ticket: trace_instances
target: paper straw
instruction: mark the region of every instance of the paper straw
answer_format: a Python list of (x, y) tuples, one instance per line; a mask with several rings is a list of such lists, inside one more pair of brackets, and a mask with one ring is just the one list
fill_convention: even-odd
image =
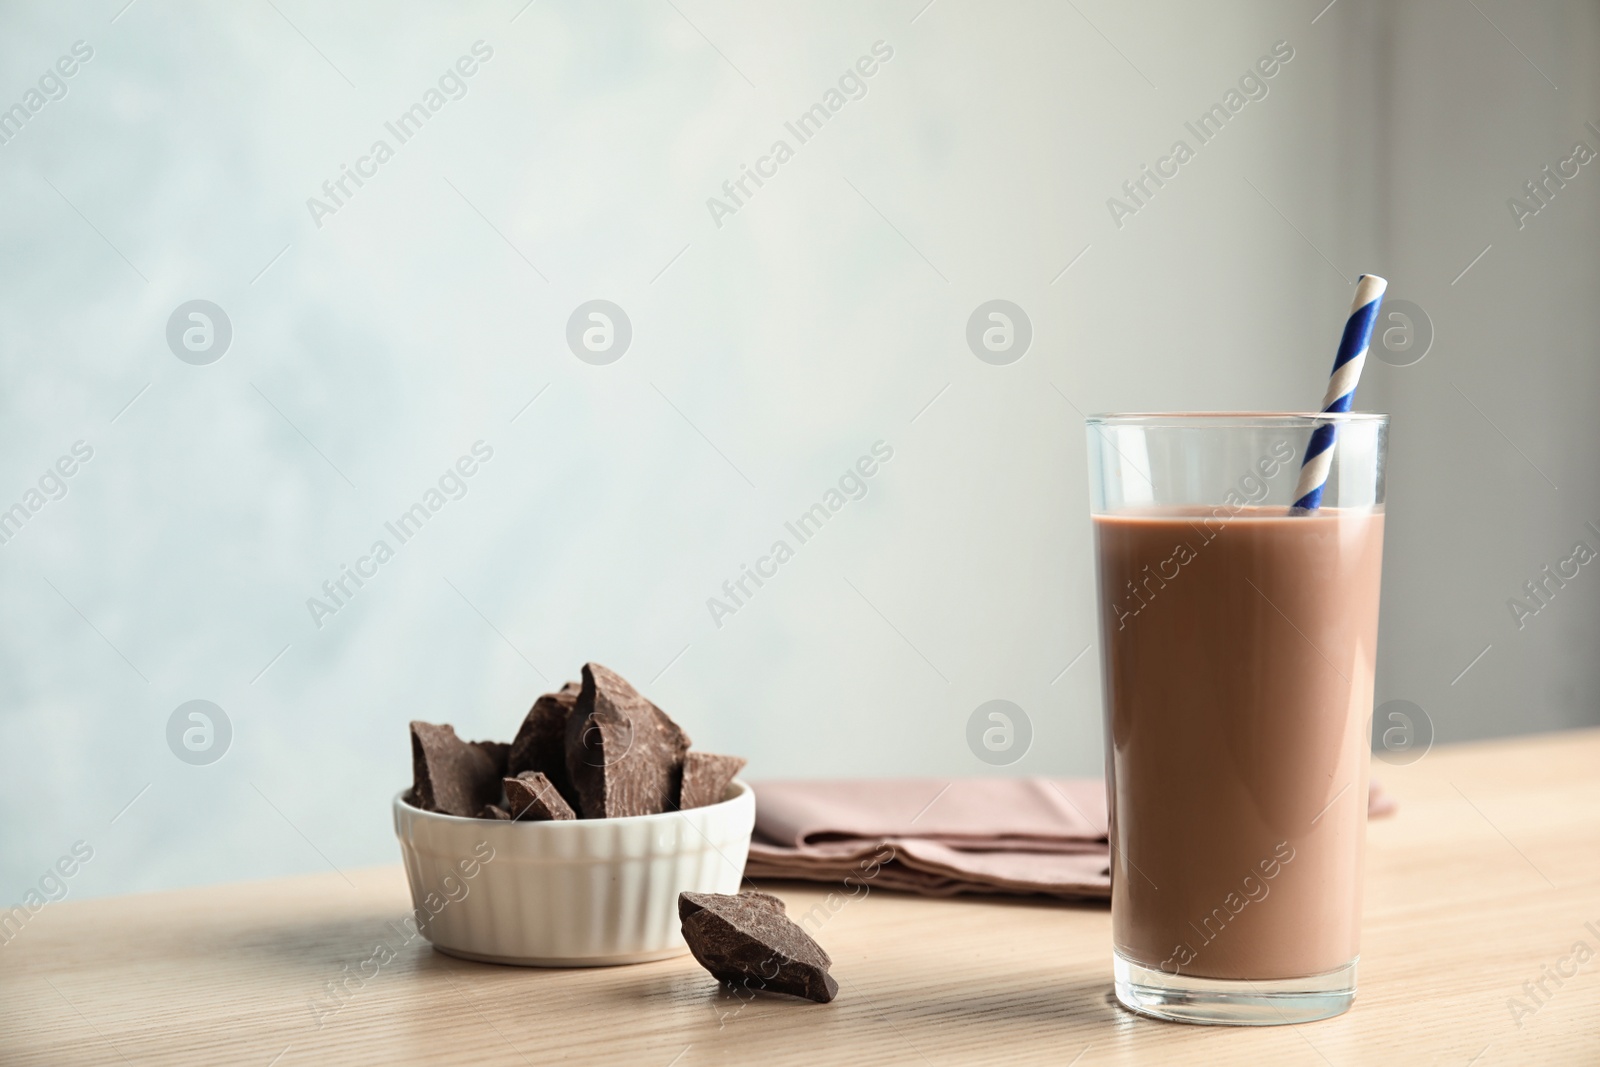
[[(1373, 275), (1361, 275), (1357, 282), (1356, 293), (1345, 327), (1321, 410), (1325, 412), (1349, 412), (1387, 284), (1386, 279)], [(1310, 512), (1320, 507), (1324, 488), (1330, 469), (1336, 437), (1336, 423), (1320, 422), (1314, 429), (1307, 447), (1295, 493), (1294, 512)]]

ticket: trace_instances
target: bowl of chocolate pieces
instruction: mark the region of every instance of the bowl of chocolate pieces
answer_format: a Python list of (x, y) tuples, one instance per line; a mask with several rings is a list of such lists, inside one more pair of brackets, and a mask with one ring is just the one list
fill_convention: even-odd
[(463, 741), (449, 724), (410, 723), (414, 783), (393, 801), (393, 811), (419, 927), (436, 948), (451, 955), (488, 962), (537, 966), (604, 966), (669, 958), (689, 951), (681, 934), (678, 899), (681, 892), (734, 894), (739, 888), (754, 823), (754, 793), (735, 777), (745, 760), (691, 750), (689, 738), (675, 722), (613, 670), (591, 662), (582, 668), (582, 679), (536, 699), (512, 742)]

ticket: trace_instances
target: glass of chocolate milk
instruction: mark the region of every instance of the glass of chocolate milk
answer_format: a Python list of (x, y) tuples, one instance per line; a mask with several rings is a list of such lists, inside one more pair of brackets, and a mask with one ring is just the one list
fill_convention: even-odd
[[(1093, 524), (1096, 544), (1107, 757), (1115, 993), (1123, 1005), (1150, 1016), (1197, 1023), (1262, 1025), (1304, 1022), (1343, 1013), (1355, 998), (1383, 531), (1387, 416), (1374, 414), (1194, 413), (1096, 415), (1087, 420)], [(1291, 510), (1300, 464), (1314, 426), (1334, 423), (1336, 444), (1320, 509)]]

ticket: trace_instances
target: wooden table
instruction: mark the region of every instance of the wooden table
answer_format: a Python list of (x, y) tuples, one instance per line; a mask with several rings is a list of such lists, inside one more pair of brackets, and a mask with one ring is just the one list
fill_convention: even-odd
[[(1401, 806), (1398, 816), (1372, 823), (1361, 992), (1351, 1013), (1295, 1028), (1229, 1029), (1164, 1024), (1120, 1010), (1109, 993), (1109, 912), (1103, 907), (977, 900), (926, 900), (880, 891), (845, 905), (816, 933), (834, 959), (841, 995), (827, 1007), (775, 997), (746, 1001), (719, 988), (689, 957), (613, 969), (549, 971), (480, 965), (445, 957), (416, 942), (318, 1028), (309, 1004), (344, 964), (357, 965), (410, 905), (400, 867), (335, 874), (47, 906), (0, 954), (0, 1063), (371, 1065), (460, 1062), (487, 1065), (610, 1063), (666, 1067), (744, 1063), (915, 1064), (1135, 1063), (1436, 1064), (1600, 1063), (1600, 730), (1434, 750), (1409, 768), (1374, 765)], [(822, 899), (817, 887), (776, 885), (794, 913)], [(1545, 968), (1573, 971), (1578, 940), (1597, 954), (1558, 986)], [(1549, 996), (1534, 1002), (1523, 986), (1542, 980)], [(1514, 1019), (1512, 997), (1529, 1008)]]

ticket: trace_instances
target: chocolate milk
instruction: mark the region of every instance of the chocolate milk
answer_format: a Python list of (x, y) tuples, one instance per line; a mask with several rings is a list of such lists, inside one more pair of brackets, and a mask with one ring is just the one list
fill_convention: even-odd
[(1382, 511), (1329, 509), (1293, 516), (1281, 508), (1186, 509), (1095, 515), (1106, 706), (1115, 946), (1124, 957), (1167, 973), (1226, 979), (1271, 979), (1309, 976), (1338, 969), (1358, 956), (1371, 717), (1383, 531)]

